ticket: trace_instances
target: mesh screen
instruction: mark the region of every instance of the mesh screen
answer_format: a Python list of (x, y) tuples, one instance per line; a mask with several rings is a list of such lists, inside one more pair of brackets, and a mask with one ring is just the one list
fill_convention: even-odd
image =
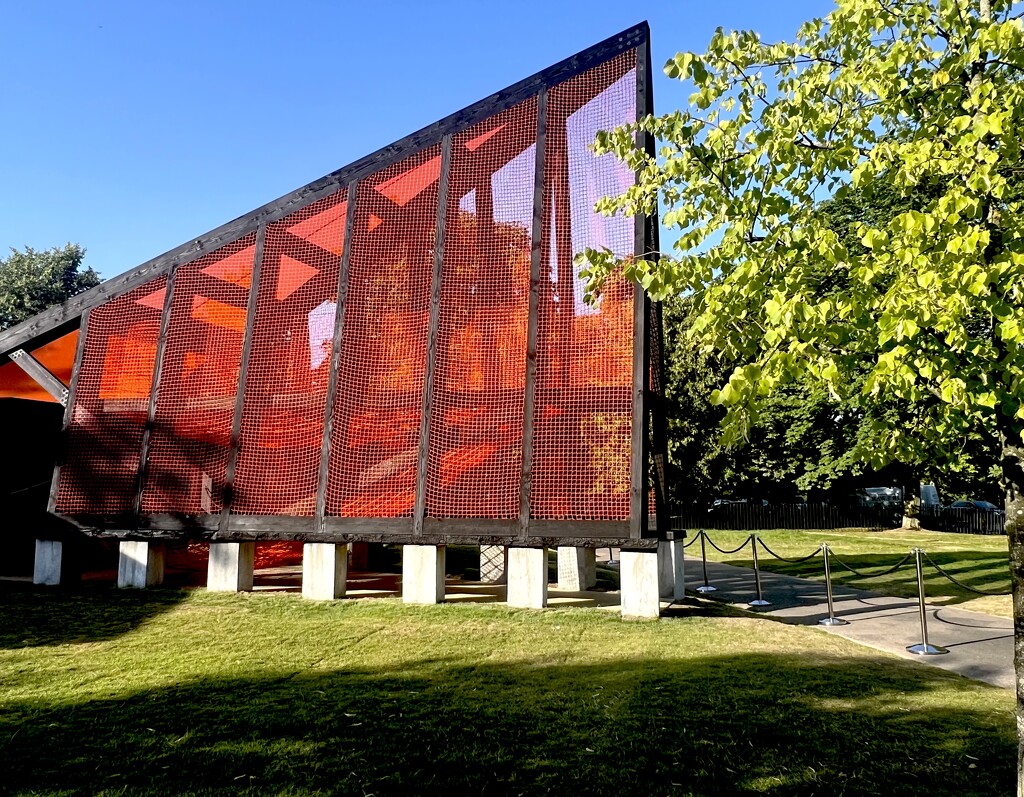
[(609, 155), (598, 158), (586, 148), (598, 130), (607, 130), (635, 118), (635, 51), (629, 51), (550, 90), (549, 97), (549, 122), (545, 156), (545, 179), (550, 195), (545, 205), (547, 275), (542, 275), (538, 327), (538, 365), (531, 512), (537, 518), (587, 520), (629, 518), (632, 402), (633, 285), (620, 277), (610, 280), (596, 307), (583, 302), (583, 284), (572, 258), (585, 247), (606, 247), (622, 257), (635, 253), (634, 219), (619, 216), (607, 218), (593, 212), (594, 203), (602, 196), (619, 194), (633, 182), (635, 175)]
[(314, 515), (337, 298), (338, 278), (343, 244), (347, 190), (317, 202), (267, 227), (251, 352), (244, 395), (239, 456), (234, 483), (232, 511), (238, 513), (307, 516)]
[(385, 517), (410, 516), (414, 505), (422, 409), (435, 227), (441, 159), (439, 145), (362, 180), (358, 186), (338, 385), (329, 468), (327, 510), (329, 515), (349, 517)]
[(428, 459), (427, 515), (434, 517), (518, 518), (519, 514), (519, 487), (522, 465), (522, 436), (530, 278), (530, 257), (536, 147), (536, 100), (532, 100), (490, 118), (454, 138), (445, 231), (443, 273)]
[(245, 325), (246, 307), (251, 286), (255, 248), (255, 233), (177, 269), (154, 422), (149, 449), (147, 476), (142, 506), (144, 512), (213, 513), (221, 511)]
[(131, 513), (134, 508), (142, 437), (146, 420), (167, 278), (161, 277), (94, 309), (89, 315), (85, 348), (79, 372), (76, 394), (68, 425), (66, 462), (61, 468), (56, 501), (56, 511), (69, 514), (115, 515)]

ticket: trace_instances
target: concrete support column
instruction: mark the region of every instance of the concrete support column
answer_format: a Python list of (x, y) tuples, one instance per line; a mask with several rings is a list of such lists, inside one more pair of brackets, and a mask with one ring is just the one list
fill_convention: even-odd
[(425, 604), (434, 604), (443, 602), (445, 594), (445, 546), (431, 545), (404, 545), (402, 553), (402, 598), (404, 603)]
[(685, 559), (684, 538), (672, 539), (659, 543), (659, 579), (661, 596), (669, 600), (678, 601), (685, 598)]
[(486, 583), (501, 584), (506, 583), (506, 575), (508, 556), (506, 547), (497, 545), (480, 545), (480, 555), (479, 580)]
[(163, 584), (166, 556), (166, 544), (158, 542), (127, 540), (122, 540), (119, 544), (119, 551), (117, 584), (118, 588), (131, 588), (142, 589)]
[(63, 550), (64, 546), (61, 541), (37, 539), (35, 545), (35, 554), (33, 574), (33, 584), (53, 586), (61, 583), (63, 560)]
[(596, 548), (568, 547), (557, 547), (557, 559), (558, 589), (569, 591), (584, 591), (596, 586)]
[(304, 543), (303, 548), (302, 597), (314, 600), (333, 600), (345, 596), (348, 565), (348, 548), (347, 544), (323, 543)]
[(255, 542), (211, 542), (209, 546), (209, 556), (207, 589), (211, 591), (227, 591), (232, 592), (251, 591), (253, 587), (253, 577)]
[(659, 551), (630, 551), (622, 550), (620, 556), (620, 593), (621, 613), (624, 618), (657, 618), (660, 614)]
[(506, 602), (511, 606), (527, 608), (543, 608), (547, 606), (548, 588), (547, 548), (519, 548), (513, 547), (508, 549), (507, 590)]

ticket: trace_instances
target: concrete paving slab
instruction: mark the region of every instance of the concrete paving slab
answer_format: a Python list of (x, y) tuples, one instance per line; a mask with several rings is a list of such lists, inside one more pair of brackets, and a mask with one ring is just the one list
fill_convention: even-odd
[[(849, 621), (848, 625), (818, 627), (854, 641), (1004, 688), (1014, 688), (1013, 655), (1013, 620), (946, 606), (926, 606), (928, 643), (949, 649), (948, 654), (928, 656), (914, 655), (905, 648), (921, 642), (922, 636), (917, 600), (887, 596), (838, 584), (833, 585), (834, 616)], [(791, 623), (813, 625), (828, 616), (825, 584), (819, 582), (761, 571), (762, 593), (771, 605), (755, 609), (748, 605), (756, 596), (754, 570), (713, 562), (707, 562), (708, 581), (718, 589), (703, 596), (736, 605)], [(688, 585), (692, 589), (703, 583), (699, 562), (688, 559)]]

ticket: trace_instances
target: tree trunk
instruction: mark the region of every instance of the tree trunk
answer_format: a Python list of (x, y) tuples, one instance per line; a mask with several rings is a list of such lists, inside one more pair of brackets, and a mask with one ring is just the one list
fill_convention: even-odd
[(1014, 660), (1016, 695), (1016, 725), (1018, 742), (1017, 774), (1018, 778), (1017, 797), (1024, 797), (1024, 446), (1021, 442), (1020, 430), (1007, 418), (1000, 426), (1001, 460), (1001, 473), (1005, 497), (1006, 531), (1008, 537), (1010, 570), (1013, 595), (1014, 637)]

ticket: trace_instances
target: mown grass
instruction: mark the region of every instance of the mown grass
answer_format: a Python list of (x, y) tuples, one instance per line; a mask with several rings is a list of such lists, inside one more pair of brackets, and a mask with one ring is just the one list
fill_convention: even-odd
[[(832, 574), (836, 582), (900, 597), (917, 597), (916, 575), (913, 558), (893, 574), (876, 575), (894, 565), (915, 547), (923, 548), (939, 567), (967, 586), (987, 592), (1008, 592), (1010, 587), (1007, 537), (904, 530), (878, 532), (851, 529), (847, 530), (769, 530), (756, 533), (779, 556), (792, 559), (807, 555), (826, 541), (839, 561), (833, 559)], [(1003, 617), (1012, 617), (1012, 602), (1009, 596), (980, 596), (953, 583), (925, 562), (924, 570), (926, 594), (930, 603), (941, 605), (957, 604), (962, 607)], [(823, 564), (820, 556), (798, 565), (781, 561), (758, 548), (759, 566), (772, 572), (823, 580)], [(706, 533), (719, 547), (728, 550), (738, 547), (752, 532), (711, 530)], [(749, 546), (736, 554), (723, 555), (709, 545), (705, 547), (710, 560), (748, 567), (753, 565)], [(700, 557), (700, 542), (687, 548), (687, 556)], [(858, 576), (843, 567), (843, 563), (870, 577)]]
[(710, 606), (690, 606), (657, 623), (626, 623), (610, 612), (592, 609), (524, 611), (498, 605), (407, 607), (394, 599), (313, 603), (282, 594), (229, 595), (161, 590), (142, 593), (82, 589), (68, 592), (10, 591), (0, 595), (0, 793), (58, 795), (594, 794), (918, 795), (1004, 795), (1014, 788), (1013, 694), (856, 645), (836, 636)]

